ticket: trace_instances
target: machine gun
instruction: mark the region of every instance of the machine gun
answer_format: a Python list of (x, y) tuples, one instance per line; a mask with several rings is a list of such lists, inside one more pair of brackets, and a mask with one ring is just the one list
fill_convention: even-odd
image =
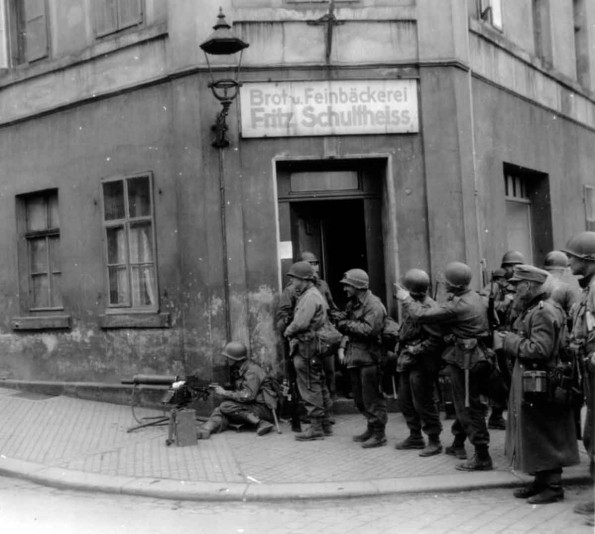
[[(146, 375), (138, 374), (129, 379), (120, 380), (122, 384), (133, 385), (132, 407), (134, 418), (139, 424), (128, 429), (128, 433), (144, 427), (169, 424), (169, 436), (166, 442), (167, 446), (174, 442), (173, 436), (177, 417), (180, 412), (197, 400), (206, 400), (216, 384), (206, 382), (195, 375), (183, 378), (172, 375)], [(159, 386), (169, 386), (160, 402), (164, 409), (172, 407), (169, 415), (142, 418), (152, 420), (148, 422), (141, 422), (134, 414), (134, 400), (137, 389), (140, 385)]]

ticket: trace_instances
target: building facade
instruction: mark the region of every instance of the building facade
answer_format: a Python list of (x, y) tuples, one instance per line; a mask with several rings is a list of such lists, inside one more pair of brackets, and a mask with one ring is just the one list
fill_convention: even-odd
[[(0, 238), (0, 376), (23, 380), (114, 382), (135, 373), (196, 373), (216, 380), (225, 370), (219, 350), (229, 338), (245, 341), (255, 359), (278, 369), (278, 338), (273, 324), (276, 304), (289, 264), (306, 249), (320, 256), (322, 274), (341, 303), (340, 276), (351, 267), (367, 269), (373, 290), (396, 315), (391, 286), (409, 267), (425, 268), (436, 282), (448, 261), (466, 261), (473, 269), (476, 288), (509, 248), (521, 250), (529, 262), (539, 265), (548, 251), (561, 247), (572, 233), (595, 226), (595, 3), (584, 0), (211, 0), (2, 0), (0, 15)], [(210, 74), (199, 44), (211, 33), (220, 5), (235, 33), (250, 45), (243, 53), (240, 93), (227, 116), (229, 148), (214, 148), (211, 127), (221, 107), (209, 89)], [(212, 64), (215, 77), (229, 77), (234, 63), (225, 58)]]

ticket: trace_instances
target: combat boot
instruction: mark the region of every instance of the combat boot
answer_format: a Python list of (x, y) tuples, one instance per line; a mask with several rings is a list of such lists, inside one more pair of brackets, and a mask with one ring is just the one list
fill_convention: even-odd
[(322, 427), (321, 421), (317, 420), (311, 419), (311, 423), (309, 427), (305, 432), (299, 433), (295, 435), (295, 440), (300, 441), (308, 441), (324, 439), (324, 433)]
[(273, 428), (274, 426), (273, 424), (267, 421), (261, 419), (258, 424), (257, 427), (256, 432), (258, 436), (262, 436), (269, 433)]
[(362, 443), (361, 446), (363, 448), (374, 448), (386, 445), (387, 441), (384, 426), (383, 428), (374, 430), (372, 436)]
[(420, 433), (418, 436), (417, 434), (411, 434), (411, 435), (401, 442), (400, 442), (395, 445), (395, 449), (400, 450), (424, 449), (426, 445), (424, 440)]
[(370, 425), (368, 425), (367, 429), (361, 434), (356, 435), (352, 437), (352, 440), (356, 442), (364, 442), (368, 440), (373, 435), (373, 431)]
[(470, 459), (463, 463), (456, 466), (456, 470), (467, 471), (485, 471), (493, 469), (493, 465), (492, 460), (488, 452), (487, 446), (476, 446), (475, 455)]
[(527, 501), (528, 504), (547, 504), (556, 502), (564, 499), (564, 492), (560, 484), (550, 484), (544, 489), (540, 492), (528, 498)]
[(427, 457), (431, 456), (436, 455), (442, 452), (442, 446), (438, 435), (430, 435), (429, 438), (428, 444), (419, 454), (420, 457)]
[(197, 428), (197, 439), (209, 439), (211, 434), (217, 431), (219, 427), (219, 422), (212, 420), (208, 420)]
[(535, 480), (531, 483), (523, 487), (516, 489), (513, 493), (513, 497), (521, 499), (527, 499), (536, 495), (542, 491), (545, 488)]
[(329, 421), (323, 421), (322, 424), (322, 428), (324, 436), (329, 436), (333, 435), (333, 424)]
[(449, 455), (454, 456), (459, 459), (467, 459), (467, 453), (465, 449), (464, 442), (461, 443), (455, 440), (452, 445), (445, 447), (445, 454)]

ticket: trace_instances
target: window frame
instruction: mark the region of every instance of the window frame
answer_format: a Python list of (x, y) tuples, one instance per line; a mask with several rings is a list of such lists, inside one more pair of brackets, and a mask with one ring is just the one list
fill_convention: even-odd
[[(22, 312), (30, 314), (35, 314), (51, 312), (60, 312), (64, 310), (64, 303), (61, 285), (56, 288), (54, 277), (58, 275), (62, 277), (63, 272), (59, 261), (56, 269), (52, 259), (52, 255), (50, 250), (49, 241), (53, 238), (58, 237), (58, 247), (60, 243), (61, 234), (59, 221), (57, 226), (49, 226), (50, 220), (49, 215), (50, 197), (55, 196), (56, 207), (59, 214), (59, 198), (58, 189), (54, 188), (16, 196), (17, 208), (17, 230), (20, 244), (18, 254), (21, 266), (19, 270), (20, 274), (21, 304)], [(43, 199), (46, 219), (48, 226), (41, 230), (29, 230), (28, 225), (28, 203), (34, 199)], [(43, 239), (46, 244), (46, 273), (39, 271), (33, 272), (32, 252), (31, 243)], [(37, 275), (41, 276), (45, 275), (48, 279), (48, 306), (35, 306), (34, 284), (33, 280)], [(60, 305), (51, 305), (58, 296)]]
[[(159, 293), (156, 234), (155, 224), (154, 177), (152, 171), (145, 171), (136, 173), (107, 177), (101, 180), (101, 203), (103, 251), (106, 303), (106, 314), (151, 314), (158, 313), (160, 304)], [(155, 297), (155, 303), (147, 305), (138, 305), (133, 302), (132, 287), (132, 264), (130, 258), (130, 227), (136, 224), (149, 222), (151, 226), (150, 232), (152, 260), (151, 265), (154, 281), (153, 290)], [(111, 303), (110, 269), (112, 266), (109, 262), (109, 244), (108, 229), (124, 226), (126, 243), (126, 278), (128, 286), (128, 303)], [(147, 177), (149, 181), (150, 205), (150, 215), (129, 218), (129, 207), (128, 184), (131, 180)], [(106, 220), (106, 208), (104, 186), (108, 183), (123, 182), (124, 199), (124, 218)]]
[[(48, 0), (8, 0), (4, 15), (7, 29), (7, 43), (6, 60), (7, 66), (15, 66), (32, 64), (50, 57), (50, 49), (51, 37), (50, 32)], [(37, 7), (42, 9), (43, 20), (40, 22), (44, 31), (43, 35), (38, 44), (38, 49), (30, 48), (34, 41), (26, 38), (28, 25), (33, 23), (34, 19), (39, 19), (39, 15), (28, 20), (25, 15), (27, 2), (33, 3), (37, 1)], [(35, 32), (30, 32), (36, 39), (40, 37), (39, 33)]]
[[(102, 7), (106, 7), (107, 0), (93, 0), (92, 16), (93, 18), (93, 29), (96, 39), (101, 39), (119, 34), (128, 30), (139, 27), (145, 23), (145, 16), (146, 12), (144, 0), (112, 0), (116, 3), (115, 10), (115, 26), (109, 26), (108, 20), (100, 21), (100, 11)], [(121, 21), (121, 10), (122, 2), (131, 1), (137, 2), (138, 6), (138, 14), (129, 21)], [(106, 28), (101, 28), (103, 23)]]

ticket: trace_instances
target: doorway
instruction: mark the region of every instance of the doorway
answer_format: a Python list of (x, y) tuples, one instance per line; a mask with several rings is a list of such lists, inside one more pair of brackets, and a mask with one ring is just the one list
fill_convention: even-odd
[(278, 166), (279, 229), (280, 233), (279, 254), (281, 261), (282, 286), (286, 284), (286, 274), (291, 264), (299, 259), (301, 253), (309, 250), (320, 259), (320, 276), (327, 281), (337, 306), (342, 309), (346, 301), (340, 281), (347, 270), (353, 268), (363, 268), (370, 276), (370, 290), (385, 302), (385, 286), (384, 251), (382, 221), (383, 206), (381, 194), (385, 171), (367, 161), (358, 161), (293, 163)]

